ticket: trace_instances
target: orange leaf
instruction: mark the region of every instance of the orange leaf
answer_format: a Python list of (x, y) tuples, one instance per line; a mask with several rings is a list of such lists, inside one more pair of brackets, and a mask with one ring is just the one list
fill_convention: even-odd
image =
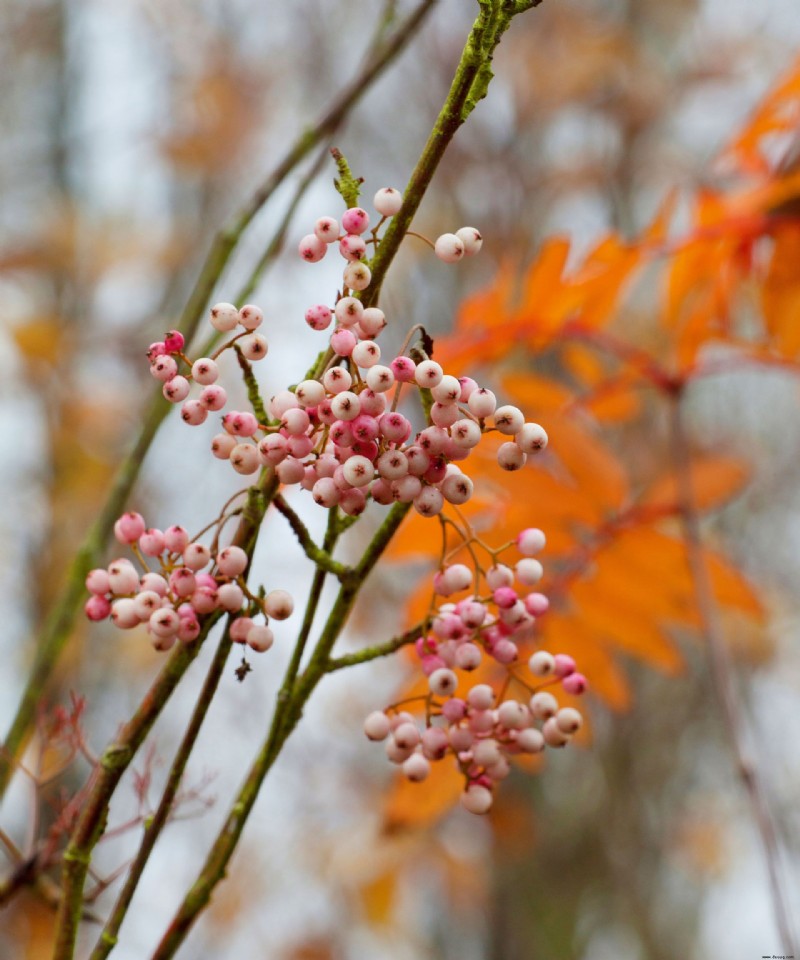
[[(704, 459), (694, 459), (691, 464), (692, 487), (696, 506), (702, 510), (716, 509), (737, 495), (749, 479), (750, 471), (742, 461), (723, 457), (711, 457)], [(640, 501), (641, 506), (672, 512), (678, 512), (680, 497), (675, 473), (671, 471), (656, 482), (647, 492)]]

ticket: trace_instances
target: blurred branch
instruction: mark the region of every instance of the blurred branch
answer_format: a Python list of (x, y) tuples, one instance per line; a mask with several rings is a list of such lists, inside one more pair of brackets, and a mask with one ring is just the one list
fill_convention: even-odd
[[(161, 423), (170, 410), (158, 391), (145, 415), (144, 426), (131, 451), (117, 473), (107, 500), (82, 546), (78, 550), (66, 576), (66, 584), (35, 643), (34, 661), (18, 708), (6, 738), (0, 760), (0, 799), (4, 794), (14, 769), (14, 764), (30, 731), (38, 701), (55, 668), (59, 656), (70, 634), (74, 620), (85, 594), (84, 581), (89, 570), (98, 563), (115, 521), (122, 511), (135, 483), (142, 464)], [(239, 241), (252, 220), (286, 178), (319, 142), (332, 134), (377, 78), (407, 45), (437, 1), (423, 0), (416, 10), (406, 18), (387, 40), (379, 29), (359, 73), (339, 94), (317, 123), (301, 135), (282, 160), (228, 225), (217, 234), (180, 318), (179, 327), (189, 341), (196, 330), (213, 290)], [(285, 218), (245, 289), (248, 294), (280, 247), (288, 222)]]
[(314, 562), (317, 567), (335, 576), (340, 580), (344, 580), (352, 572), (348, 566), (335, 560), (326, 549), (318, 547), (301, 519), (279, 493), (273, 500), (273, 505), (288, 521), (307, 557)]
[(755, 826), (760, 837), (768, 874), (774, 914), (784, 953), (788, 956), (798, 956), (791, 925), (790, 917), (780, 876), (780, 854), (777, 835), (770, 812), (763, 783), (755, 761), (744, 745), (742, 712), (737, 702), (732, 664), (714, 598), (714, 592), (705, 557), (688, 453), (689, 443), (684, 427), (681, 405), (682, 394), (678, 393), (673, 398), (671, 409), (671, 453), (677, 478), (684, 538), (702, 630), (709, 647), (712, 680), (735, 758), (737, 772), (747, 793)]
[(335, 658), (328, 659), (325, 668), (325, 673), (331, 673), (344, 668), (368, 662), (389, 655), (407, 645), (413, 643), (423, 635), (424, 624), (420, 623), (403, 633), (382, 644), (371, 646), (358, 651)]
[[(63, 857), (62, 890), (53, 960), (67, 960), (72, 957), (80, 918), (84, 885), (94, 847), (104, 832), (109, 803), (118, 784), (176, 687), (197, 655), (208, 632), (221, 617), (221, 611), (216, 611), (205, 619), (198, 640), (186, 645), (180, 643), (144, 697), (132, 718), (123, 726), (114, 740), (105, 750), (91, 782), (78, 820)], [(251, 488), (249, 502), (243, 513), (233, 542), (252, 556), (261, 524), (269, 503), (277, 490), (278, 484), (272, 471), (265, 471), (258, 486)]]

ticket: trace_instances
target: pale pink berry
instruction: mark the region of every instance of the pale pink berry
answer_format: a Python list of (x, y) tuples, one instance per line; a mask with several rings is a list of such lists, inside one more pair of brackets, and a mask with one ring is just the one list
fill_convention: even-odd
[(433, 486), (426, 486), (421, 491), (413, 500), (413, 505), (416, 511), (421, 515), (427, 517), (435, 516), (442, 512), (444, 504), (444, 498), (440, 490)]
[(535, 617), (540, 616), (549, 610), (549, 600), (543, 593), (530, 593), (524, 599), (524, 605), (526, 610), (530, 615)]
[(99, 621), (108, 617), (111, 612), (111, 602), (104, 596), (97, 594), (93, 594), (86, 602), (84, 606), (84, 611), (88, 619), (92, 621)]
[(331, 401), (331, 410), (339, 420), (348, 421), (354, 420), (360, 413), (360, 403), (358, 395), (350, 391), (343, 391), (335, 396)]
[(310, 423), (310, 419), (308, 414), (305, 410), (298, 408), (293, 408), (286, 411), (281, 419), (281, 428), (291, 436), (297, 437), (305, 434), (309, 427)]
[(348, 234), (341, 239), (339, 243), (339, 251), (342, 257), (349, 261), (358, 261), (366, 254), (366, 244), (363, 238), (356, 234)]
[(391, 389), (395, 382), (395, 377), (390, 367), (378, 364), (371, 367), (366, 376), (366, 381), (370, 389), (376, 393), (382, 393)]
[(444, 404), (454, 404), (459, 400), (461, 391), (461, 385), (459, 381), (456, 377), (449, 375), (443, 375), (437, 384), (432, 387), (431, 392), (434, 399)]
[(370, 740), (377, 741), (385, 740), (389, 733), (391, 728), (389, 717), (383, 711), (374, 711), (367, 716), (364, 722), (364, 733)]
[(274, 640), (274, 633), (268, 626), (259, 624), (254, 624), (246, 634), (246, 642), (249, 647), (257, 652), (265, 652), (272, 647)]
[(304, 478), (305, 474), (305, 466), (301, 461), (291, 456), (288, 456), (275, 467), (276, 474), (280, 482), (285, 485), (299, 484)]
[(235, 545), (231, 545), (223, 549), (216, 557), (216, 563), (218, 572), (223, 576), (234, 578), (243, 573), (247, 566), (248, 562), (248, 558), (246, 552), (241, 548)]
[(446, 428), (451, 426), (462, 416), (456, 404), (445, 404), (437, 401), (432, 406), (430, 414), (432, 422), (437, 426)]
[(403, 773), (408, 780), (412, 782), (421, 782), (425, 780), (430, 772), (430, 762), (420, 753), (414, 753), (408, 759), (403, 762), (402, 767)]
[(101, 568), (97, 568), (90, 571), (87, 576), (85, 582), (86, 587), (92, 594), (99, 595), (106, 595), (111, 589), (108, 571)]
[(363, 304), (356, 298), (348, 296), (339, 299), (336, 304), (335, 309), (335, 314), (338, 324), (347, 328), (354, 327), (362, 319), (364, 312)]
[(492, 731), (495, 725), (495, 717), (494, 712), (490, 709), (473, 709), (470, 714), (469, 719), (469, 728), (475, 734), (484, 734)]
[(471, 413), (480, 419), (484, 419), (493, 415), (496, 408), (496, 398), (493, 392), (485, 388), (478, 388), (471, 392), (467, 401), (467, 405)]
[(445, 233), (438, 237), (435, 243), (434, 248), (436, 256), (443, 261), (447, 263), (453, 263), (458, 261), (464, 256), (465, 250), (463, 242), (457, 235), (450, 233)]
[(373, 205), (376, 211), (383, 217), (390, 217), (396, 215), (399, 211), (402, 205), (403, 200), (402, 193), (397, 189), (390, 187), (383, 187), (376, 192), (373, 199)]
[(324, 257), (327, 251), (327, 243), (314, 234), (309, 234), (302, 238), (298, 246), (298, 251), (301, 257), (307, 262), (318, 262)]
[(264, 318), (261, 308), (252, 304), (246, 304), (239, 309), (239, 323), (247, 330), (252, 331), (258, 328), (262, 323)]
[(541, 563), (535, 558), (526, 557), (518, 561), (515, 567), (516, 577), (520, 583), (529, 586), (535, 585), (544, 576), (544, 569)]
[(549, 652), (542, 650), (538, 650), (529, 658), (528, 665), (530, 670), (536, 677), (546, 677), (552, 675), (555, 670), (555, 659)]
[(546, 744), (551, 747), (560, 748), (566, 746), (570, 738), (558, 725), (556, 717), (551, 717), (545, 721), (542, 729), (542, 733)]
[(166, 354), (166, 346), (163, 341), (161, 342), (157, 342), (151, 343), (146, 352), (147, 357), (151, 363), (158, 357)]
[(161, 608), (153, 613), (150, 617), (148, 623), (150, 632), (157, 637), (165, 639), (176, 635), (180, 625), (180, 618), (176, 611), (170, 608)]
[(209, 358), (200, 358), (193, 363), (192, 368), (192, 375), (195, 382), (201, 385), (207, 385), (215, 383), (219, 375), (219, 370), (216, 362)]
[(264, 602), (264, 608), (267, 615), (277, 620), (283, 620), (288, 618), (292, 613), (294, 609), (294, 602), (292, 597), (287, 591), (280, 589), (269, 591)]
[(141, 590), (149, 590), (155, 592), (161, 597), (165, 597), (168, 591), (168, 585), (166, 580), (159, 574), (148, 572), (141, 577)]
[(487, 611), (486, 606), (482, 603), (468, 598), (459, 602), (456, 608), (457, 614), (467, 628), (472, 629), (476, 629), (484, 623), (487, 615)]
[(518, 657), (518, 650), (514, 642), (506, 638), (502, 638), (495, 643), (491, 652), (494, 659), (498, 662), (506, 665), (514, 662)]
[(364, 310), (359, 322), (359, 326), (364, 334), (369, 337), (375, 337), (383, 330), (387, 323), (385, 315), (383, 311), (376, 307), (369, 307)]
[(282, 417), (286, 410), (300, 406), (296, 396), (292, 391), (286, 390), (281, 390), (271, 397), (269, 403), (269, 411), (271, 415), (277, 418)]
[(185, 547), (182, 555), (185, 566), (194, 571), (200, 570), (204, 567), (207, 566), (211, 559), (211, 553), (209, 548), (204, 544), (197, 542), (192, 542)]
[(528, 727), (518, 733), (516, 740), (516, 745), (522, 752), (529, 753), (540, 753), (545, 747), (545, 742), (544, 738), (539, 730), (533, 727)]
[(155, 527), (145, 530), (139, 539), (139, 547), (144, 555), (154, 557), (159, 557), (164, 551), (166, 546), (164, 533)]
[(555, 716), (559, 708), (558, 702), (552, 694), (546, 691), (539, 691), (532, 696), (530, 700), (529, 705), (534, 717), (540, 720), (546, 720)]
[(229, 460), (235, 471), (242, 475), (250, 475), (256, 472), (259, 468), (261, 464), (258, 448), (254, 444), (248, 443), (240, 443), (235, 445), (231, 452)]
[(471, 256), (477, 254), (480, 250), (483, 242), (482, 237), (479, 231), (472, 227), (463, 227), (456, 231), (456, 235), (463, 244), (465, 256)]
[(249, 616), (239, 616), (231, 622), (229, 630), (231, 639), (237, 643), (245, 643), (249, 632), (255, 625), (254, 621)]
[(421, 736), (419, 730), (414, 722), (403, 722), (393, 729), (393, 736), (396, 743), (401, 749), (411, 749), (417, 746), (421, 740)]
[(566, 693), (573, 695), (582, 695), (588, 688), (588, 682), (586, 678), (582, 673), (574, 672), (562, 679), (562, 687)]
[(443, 728), (432, 726), (423, 731), (421, 740), (423, 755), (430, 760), (437, 760), (443, 758), (447, 750), (449, 743), (447, 732)]
[(435, 456), (443, 453), (445, 447), (449, 440), (449, 435), (445, 429), (434, 426), (428, 427), (419, 434), (417, 442), (428, 454)]
[(191, 386), (190, 382), (183, 376), (177, 375), (164, 384), (162, 388), (162, 393), (166, 400), (172, 403), (177, 403), (181, 402), (187, 398), (190, 392)]
[(457, 563), (459, 564), (453, 564), (445, 568), (442, 573), (438, 592), (443, 596), (449, 596), (454, 593), (468, 589), (473, 584), (473, 571), (465, 564)]
[(197, 614), (206, 614), (212, 612), (218, 605), (218, 593), (216, 587), (197, 586), (190, 598), (190, 604)]
[(450, 723), (457, 723), (465, 717), (466, 713), (466, 704), (464, 700), (460, 698), (451, 698), (442, 705), (442, 713), (445, 719)]
[(343, 282), (346, 287), (358, 291), (363, 291), (368, 287), (371, 281), (371, 271), (367, 266), (359, 261), (349, 263), (345, 268), (343, 274)]
[(194, 641), (200, 635), (200, 624), (193, 612), (193, 616), (181, 616), (177, 635), (177, 639), (185, 644)]
[(204, 408), (211, 412), (217, 412), (223, 409), (227, 402), (227, 394), (223, 387), (217, 384), (215, 384), (204, 387), (199, 396), (199, 401)]
[(227, 583), (219, 586), (218, 591), (218, 600), (221, 607), (226, 611), (233, 612), (240, 610), (244, 599), (243, 591), (239, 585), (234, 583)]
[(366, 496), (362, 489), (358, 488), (352, 488), (342, 492), (339, 505), (342, 511), (349, 516), (358, 516), (362, 514), (366, 508)]
[(570, 707), (564, 707), (559, 710), (555, 716), (556, 724), (563, 734), (572, 735), (578, 731), (583, 725), (583, 717), (579, 711)]
[(537, 528), (527, 528), (519, 533), (516, 539), (516, 544), (520, 552), (526, 556), (531, 556), (537, 553), (544, 548), (546, 541), (544, 532)]
[(353, 361), (360, 367), (366, 369), (373, 367), (379, 362), (381, 355), (381, 351), (378, 344), (369, 340), (359, 342), (353, 349), (351, 355)]
[(504, 405), (496, 409), (494, 413), (494, 423), (495, 427), (501, 434), (508, 435), (513, 435), (518, 434), (525, 424), (523, 412), (516, 407), (509, 405)]
[(307, 309), (305, 313), (305, 321), (311, 328), (318, 331), (323, 330), (331, 325), (333, 314), (329, 307), (325, 305), (316, 305)]
[(479, 815), (485, 814), (490, 810), (493, 800), (493, 796), (490, 790), (486, 787), (476, 784), (472, 784), (461, 795), (461, 804), (468, 812)]
[(117, 540), (124, 544), (131, 544), (138, 540), (140, 536), (144, 533), (146, 526), (144, 518), (139, 513), (133, 512), (127, 512), (118, 518), (114, 525), (114, 533)]
[(189, 536), (187, 531), (182, 526), (174, 525), (168, 528), (164, 531), (165, 547), (172, 553), (182, 553), (184, 549), (189, 542)]
[(353, 332), (346, 328), (337, 328), (331, 336), (330, 342), (331, 349), (339, 356), (346, 357), (351, 355), (357, 342), (357, 338)]
[(394, 737), (389, 737), (385, 742), (385, 749), (386, 755), (390, 762), (397, 764), (402, 764), (405, 760), (409, 758), (414, 751), (414, 747), (402, 747), (396, 743)]
[(478, 684), (470, 689), (466, 697), (468, 705), (476, 710), (483, 711), (489, 710), (493, 707), (495, 700), (495, 693), (491, 686), (487, 684)]
[(482, 654), (480, 648), (475, 644), (467, 642), (459, 645), (456, 650), (455, 655), (455, 666), (459, 669), (470, 671), (475, 669), (480, 665), (482, 658)]
[(542, 426), (536, 423), (525, 423), (515, 437), (516, 443), (524, 454), (534, 454), (544, 449), (548, 443), (548, 435)]
[(211, 446), (211, 453), (218, 459), (225, 460), (229, 459), (231, 453), (236, 444), (236, 438), (226, 432), (215, 436), (212, 441)]
[(430, 389), (440, 383), (444, 375), (442, 368), (439, 364), (432, 360), (426, 360), (417, 365), (414, 376), (417, 384), (421, 387)]
[(326, 393), (324, 385), (315, 379), (305, 380), (298, 384), (295, 390), (295, 395), (302, 407), (312, 407), (318, 405), (325, 397)]
[(370, 491), (373, 501), (381, 505), (388, 505), (394, 502), (394, 494), (389, 481), (384, 479), (379, 479), (374, 481), (370, 488)]
[(491, 765), (498, 762), (502, 756), (499, 746), (496, 740), (488, 738), (479, 742), (475, 747), (473, 751), (473, 758), (476, 764), (483, 767)]
[(513, 585), (514, 579), (514, 574), (511, 568), (504, 564), (498, 563), (489, 568), (486, 573), (486, 580), (487, 584), (492, 591), (496, 590), (501, 587), (509, 587)]
[(499, 706), (497, 714), (498, 722), (504, 727), (509, 730), (518, 730), (524, 728), (529, 723), (530, 715), (525, 706), (514, 699), (505, 701)]
[(247, 360), (255, 362), (262, 359), (267, 356), (268, 350), (268, 341), (261, 335), (254, 333), (240, 339), (238, 344), (244, 356)]
[(198, 426), (205, 422), (208, 416), (208, 411), (199, 400), (186, 400), (183, 404), (181, 410), (181, 417), (184, 422), (192, 426)]
[(456, 691), (458, 684), (458, 679), (455, 673), (451, 670), (447, 668), (439, 668), (431, 673), (428, 679), (429, 689), (433, 695), (443, 697), (450, 697)]
[(151, 375), (156, 379), (162, 382), (167, 382), (177, 375), (178, 368), (177, 363), (172, 356), (164, 355), (157, 357), (150, 367)]
[(111, 563), (107, 569), (110, 589), (115, 595), (121, 595), (135, 593), (139, 587), (139, 577), (133, 565), (127, 559), (123, 558)]
[(111, 618), (117, 628), (124, 629), (130, 629), (139, 624), (140, 619), (136, 611), (135, 599), (123, 598), (113, 602), (111, 606)]
[(527, 456), (515, 442), (505, 442), (499, 447), (497, 453), (497, 461), (499, 466), (506, 471), (512, 472), (521, 469), (525, 464), (527, 460)]
[(396, 480), (392, 481), (392, 488), (395, 499), (402, 503), (411, 503), (419, 494), (422, 488), (422, 484), (419, 478), (409, 474)]
[(379, 426), (381, 433), (389, 442), (398, 443), (404, 442), (410, 436), (411, 430), (411, 424), (403, 414), (395, 412), (382, 415), (379, 419)]
[(445, 478), (441, 485), (441, 491), (444, 499), (453, 504), (460, 505), (469, 501), (472, 496), (474, 487), (473, 482), (469, 477), (460, 473), (458, 474), (451, 474)]
[(339, 222), (334, 218), (328, 216), (324, 216), (317, 219), (314, 229), (315, 236), (322, 241), (327, 244), (334, 242), (338, 239), (340, 231)]
[(197, 584), (195, 576), (193, 571), (186, 567), (179, 567), (172, 570), (169, 576), (169, 584), (171, 591), (181, 597), (188, 597), (195, 591)]
[(475, 736), (472, 730), (468, 727), (451, 727), (448, 736), (450, 745), (457, 754), (470, 749), (475, 740)]
[(239, 321), (239, 311), (233, 304), (222, 302), (212, 306), (210, 313), (210, 321), (212, 326), (220, 332), (228, 332), (234, 330)]
[(361, 487), (371, 482), (374, 476), (374, 469), (373, 465), (366, 457), (355, 455), (347, 460), (343, 467), (343, 474), (348, 483), (355, 487)]
[(343, 231), (347, 234), (361, 234), (365, 232), (369, 226), (370, 220), (368, 213), (360, 207), (354, 207), (347, 210), (343, 215), (341, 219), (341, 226)]
[(254, 414), (247, 411), (231, 411), (222, 418), (222, 423), (225, 430), (232, 435), (242, 437), (251, 437), (258, 431), (258, 421)]
[(518, 597), (516, 591), (512, 588), (508, 586), (501, 586), (493, 591), (493, 599), (495, 603), (499, 608), (504, 609), (512, 607), (517, 601)]
[(564, 654), (556, 654), (554, 658), (555, 660), (555, 675), (562, 679), (575, 672), (576, 668), (575, 660), (571, 656)]
[(162, 599), (160, 595), (154, 591), (142, 590), (133, 598), (134, 610), (139, 621), (149, 620), (150, 616), (157, 610), (161, 609), (162, 603)]
[(404, 383), (413, 381), (415, 379), (416, 365), (414, 361), (404, 355), (393, 359), (390, 365), (396, 379), (400, 382)]
[(350, 389), (352, 382), (352, 377), (349, 371), (343, 366), (336, 366), (330, 368), (324, 373), (322, 382), (325, 389), (330, 393), (337, 394)]

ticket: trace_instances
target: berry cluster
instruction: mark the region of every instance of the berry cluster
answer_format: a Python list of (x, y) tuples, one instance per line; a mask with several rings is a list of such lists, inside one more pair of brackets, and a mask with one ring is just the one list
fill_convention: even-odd
[[(294, 605), (291, 595), (283, 590), (273, 590), (264, 597), (255, 597), (250, 593), (242, 576), (248, 564), (247, 553), (234, 544), (216, 552), (196, 539), (191, 539), (184, 527), (172, 526), (163, 531), (146, 527), (144, 517), (129, 511), (116, 521), (114, 531), (118, 541), (129, 546), (144, 570), (142, 575), (128, 558), (115, 559), (107, 568), (98, 568), (89, 572), (85, 582), (91, 596), (84, 606), (89, 620), (97, 621), (109, 617), (120, 629), (130, 629), (145, 622), (155, 648), (163, 651), (171, 648), (177, 640), (188, 643), (197, 638), (201, 630), (200, 617), (218, 610), (234, 615), (230, 629), (232, 639), (262, 653), (272, 646), (274, 638), (268, 623), (270, 617), (280, 621), (291, 615)], [(157, 561), (158, 569), (152, 571), (147, 558)], [(255, 622), (256, 615), (263, 615), (265, 623)]]
[[(510, 773), (509, 758), (519, 753), (539, 753), (546, 747), (564, 747), (582, 724), (582, 715), (572, 707), (559, 708), (558, 700), (546, 687), (560, 685), (567, 694), (578, 695), (586, 690), (587, 682), (570, 656), (538, 650), (528, 660), (529, 671), (539, 682), (534, 684), (511, 668), (519, 656), (519, 643), (528, 640), (537, 617), (548, 611), (548, 599), (543, 593), (515, 589), (515, 582), (525, 589), (537, 583), (543, 574), (542, 565), (533, 555), (545, 546), (545, 535), (535, 527), (522, 531), (513, 543), (493, 552), (469, 531), (462, 544), (472, 552), (475, 570), (462, 563), (446, 565), (434, 576), (434, 595), (447, 597), (486, 585), (486, 595), (473, 592), (457, 602), (447, 602), (430, 611), (415, 647), (430, 688), (425, 701), (425, 727), (421, 732), (412, 714), (400, 709), (401, 704), (368, 715), (364, 730), (371, 740), (385, 740), (388, 759), (401, 766), (405, 777), (417, 782), (427, 778), (431, 762), (453, 756), (466, 780), (461, 803), (472, 813), (486, 813), (492, 805), (494, 785)], [(497, 692), (489, 683), (477, 683), (456, 698), (455, 693), (468, 681), (455, 670), (469, 674), (481, 665), (485, 654), (505, 668), (505, 677)], [(514, 545), (522, 555), (513, 568), (497, 561), (497, 555)], [(505, 697), (511, 681), (528, 690), (529, 703)], [(473, 550), (476, 543), (488, 550), (494, 563), (484, 571)]]

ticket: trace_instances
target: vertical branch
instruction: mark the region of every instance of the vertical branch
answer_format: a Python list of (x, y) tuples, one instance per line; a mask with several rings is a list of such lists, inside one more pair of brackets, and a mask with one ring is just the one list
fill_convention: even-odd
[(682, 392), (678, 391), (672, 397), (671, 420), (671, 453), (676, 473), (683, 533), (701, 626), (709, 648), (712, 680), (735, 759), (737, 772), (748, 795), (753, 819), (760, 838), (769, 879), (774, 915), (785, 955), (798, 956), (781, 879), (779, 842), (769, 807), (765, 789), (754, 758), (745, 747), (743, 726), (735, 689), (733, 669), (714, 597), (713, 587), (705, 558), (688, 452), (688, 440), (685, 432), (681, 407)]

